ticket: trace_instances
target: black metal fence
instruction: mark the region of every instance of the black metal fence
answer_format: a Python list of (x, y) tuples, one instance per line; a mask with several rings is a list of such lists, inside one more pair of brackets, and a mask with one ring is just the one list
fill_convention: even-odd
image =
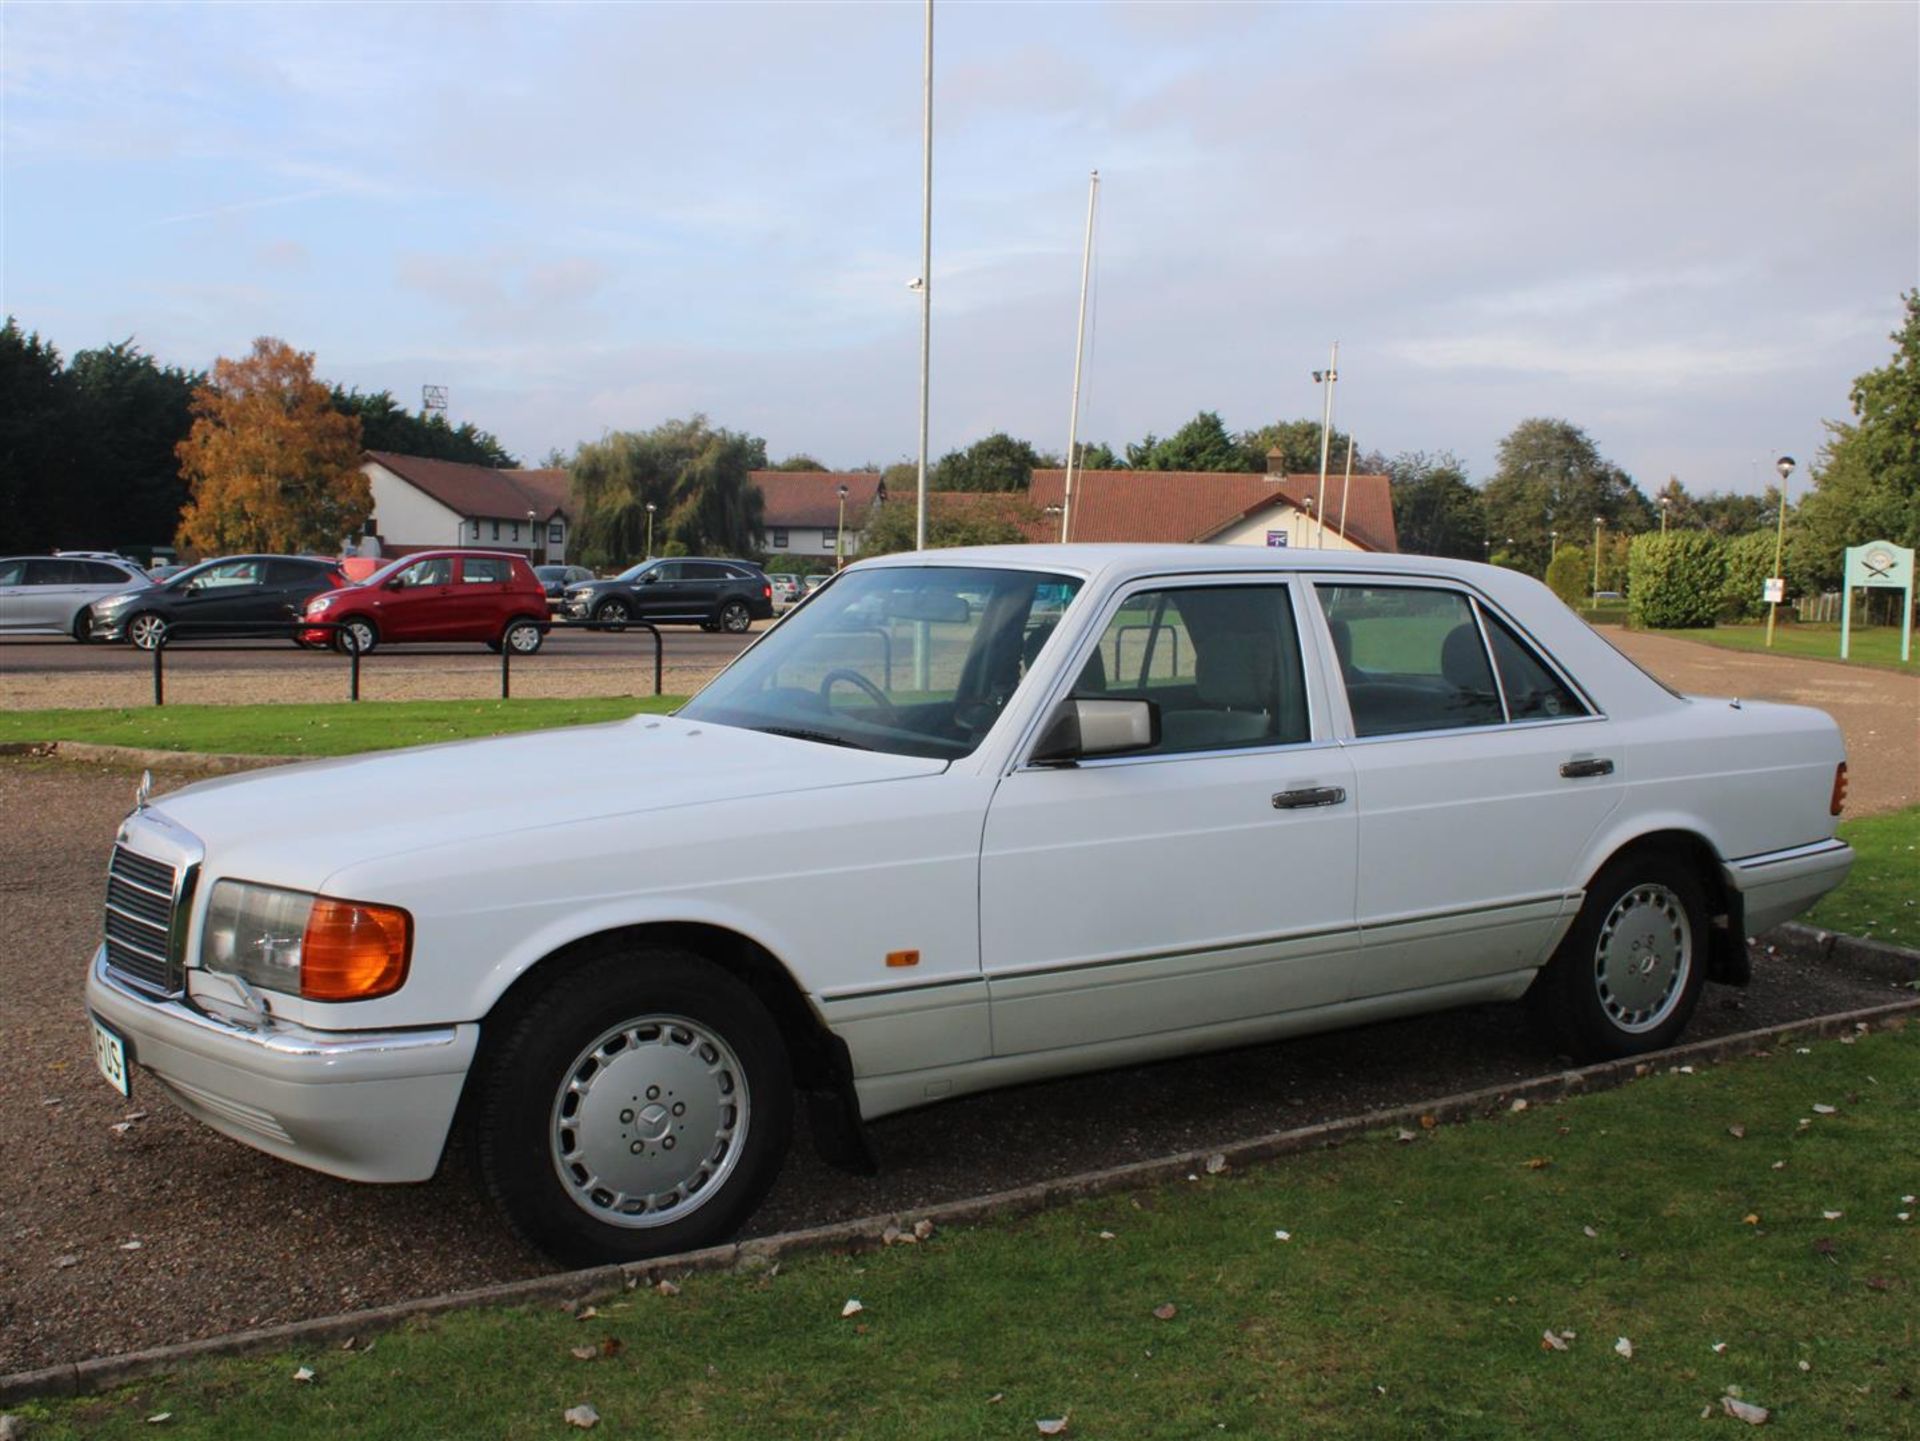
[[(209, 644), (204, 641), (288, 640), (300, 645), (303, 653), (310, 656), (336, 656), (347, 664), (349, 701), (360, 701), (362, 667), (376, 656), (415, 657), (473, 655), (470, 649), (412, 647), (399, 651), (362, 651), (359, 647), (339, 642), (345, 628), (338, 623), (303, 620), (289, 622), (217, 623), (176, 622), (163, 631), (151, 652), (153, 705), (165, 706), (167, 656), (173, 649), (187, 653), (240, 652), (262, 654), (258, 644)], [(658, 696), (663, 690), (663, 643), (660, 630), (648, 622), (628, 622), (618, 628), (590, 622), (556, 622), (550, 630), (621, 631), (645, 632), (651, 638), (653, 694)], [(499, 649), (501, 699), (511, 699), (513, 647), (503, 643)], [(311, 646), (300, 640), (302, 633), (327, 632), (334, 638), (331, 647)], [(197, 639), (191, 632), (200, 630), (205, 640)]]

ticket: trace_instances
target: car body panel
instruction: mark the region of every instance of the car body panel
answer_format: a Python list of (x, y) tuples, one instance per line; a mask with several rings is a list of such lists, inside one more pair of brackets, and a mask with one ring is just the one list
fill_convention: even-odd
[(84, 615), (88, 629), (92, 624), (91, 608), (96, 602), (119, 595), (147, 591), (153, 584), (150, 578), (132, 561), (94, 556), (47, 555), (0, 558), (0, 633), (73, 635)]

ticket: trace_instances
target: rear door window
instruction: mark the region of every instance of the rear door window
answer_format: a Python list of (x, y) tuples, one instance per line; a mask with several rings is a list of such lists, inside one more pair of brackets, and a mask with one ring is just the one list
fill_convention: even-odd
[(510, 564), (505, 558), (467, 557), (462, 559), (462, 580), (467, 583), (504, 584), (509, 577)]
[(1457, 591), (1429, 587), (1323, 584), (1317, 588), (1343, 677), (1356, 734), (1363, 737), (1457, 729), (1500, 724), (1505, 720), (1491, 664), (1469, 599)]

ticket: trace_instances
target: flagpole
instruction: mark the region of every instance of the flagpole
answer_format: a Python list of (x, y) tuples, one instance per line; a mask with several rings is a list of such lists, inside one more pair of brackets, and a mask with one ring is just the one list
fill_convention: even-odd
[(1081, 389), (1089, 279), (1099, 173), (1097, 169), (1091, 172), (1089, 191), (1078, 314), (1070, 419), (1060, 537), (1063, 543), (1068, 541), (1073, 497), (1073, 482), (1076, 460), (1078, 413)]

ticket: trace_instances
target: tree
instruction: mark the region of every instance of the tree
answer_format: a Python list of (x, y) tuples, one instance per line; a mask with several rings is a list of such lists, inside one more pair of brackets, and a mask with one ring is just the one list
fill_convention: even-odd
[(767, 468), (775, 471), (786, 472), (826, 472), (829, 468), (810, 455), (798, 453), (773, 464)]
[(0, 554), (44, 549), (80, 539), (70, 531), (67, 489), (78, 459), (75, 444), (76, 389), (56, 348), (35, 334), (24, 334), (11, 316), (0, 330)]
[(583, 513), (576, 527), (584, 564), (619, 567), (645, 555), (649, 526), (648, 503), (653, 504), (652, 531), (656, 554), (678, 545), (687, 554), (741, 554), (757, 551), (761, 545), (763, 500), (749, 473), (767, 465), (764, 440), (711, 426), (704, 414), (668, 422), (644, 432), (616, 431), (578, 448), (572, 466), (572, 486)]
[(1579, 428), (1564, 420), (1536, 418), (1523, 421), (1499, 444), (1497, 473), (1482, 492), (1490, 535), (1513, 538), (1509, 549), (1519, 566), (1541, 575), (1549, 558), (1551, 530), (1566, 536), (1585, 535), (1600, 516), (1610, 529), (1638, 532), (1650, 526), (1652, 507), (1627, 474), (1600, 455), (1593, 441)]
[[(1010, 494), (988, 505), (960, 508), (934, 504), (929, 507), (926, 548), (933, 549), (961, 546), (1023, 543), (1029, 538), (1025, 526), (1039, 522), (1040, 512), (1024, 499)], [(864, 557), (914, 550), (917, 510), (912, 496), (897, 496), (873, 509), (860, 536), (860, 556)]]
[(1054, 458), (1037, 452), (1032, 445), (1002, 432), (995, 432), (962, 450), (948, 453), (930, 471), (928, 488), (946, 491), (1028, 491), (1034, 468), (1057, 464)]
[(1813, 468), (1814, 488), (1801, 505), (1793, 525), (1812, 571), (1824, 585), (1840, 584), (1845, 549), (1873, 539), (1888, 539), (1902, 546), (1920, 548), (1920, 289), (1903, 294), (1904, 323), (1891, 337), (1897, 346), (1887, 365), (1857, 377), (1850, 392), (1854, 422), (1827, 421), (1828, 440)]
[(71, 364), (86, 479), (98, 515), (87, 536), (91, 543), (150, 548), (172, 540), (190, 495), (181, 473), (177, 448), (192, 426), (192, 396), (206, 381), (205, 373), (160, 366), (130, 339), (77, 354)]
[(366, 394), (334, 385), (331, 400), (337, 410), (360, 418), (364, 448), (498, 468), (515, 468), (520, 462), (492, 435), (467, 422), (454, 429), (441, 414), (426, 415), (409, 412), (387, 391)]
[(1388, 465), (1394, 517), (1402, 552), (1484, 561), (1488, 556), (1486, 519), (1480, 493), (1468, 483), (1464, 462), (1451, 453), (1404, 452)]
[(313, 378), (313, 354), (298, 352), (279, 339), (261, 337), (244, 360), (218, 359), (211, 379), (192, 394), (192, 429), (176, 450), (192, 497), (181, 519), (177, 543), (202, 555), (246, 550), (333, 552), (362, 528), (373, 507), (369, 483), (360, 470), (361, 430), (360, 419), (334, 409), (327, 387)]
[(1592, 557), (1584, 547), (1576, 544), (1561, 545), (1547, 567), (1545, 579), (1547, 585), (1561, 601), (1570, 607), (1579, 607), (1588, 603), (1592, 586)]
[(1228, 432), (1218, 412), (1202, 411), (1171, 436), (1162, 440), (1150, 433), (1140, 443), (1126, 446), (1128, 462), (1133, 468), (1160, 471), (1201, 471), (1234, 472), (1248, 470), (1246, 451)]

